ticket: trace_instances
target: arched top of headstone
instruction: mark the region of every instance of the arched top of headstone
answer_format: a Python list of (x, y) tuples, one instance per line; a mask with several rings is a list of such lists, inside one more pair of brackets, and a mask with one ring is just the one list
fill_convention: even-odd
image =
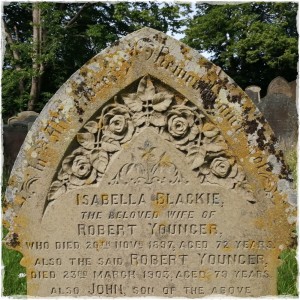
[[(149, 190), (152, 185), (157, 193), (169, 190), (176, 192), (175, 184), (194, 189), (221, 190), (229, 203), (231, 195), (241, 195), (232, 200), (238, 213), (242, 216), (250, 209), (255, 215), (255, 219), (250, 219), (251, 213), (247, 217), (247, 222), (256, 228), (268, 228), (268, 237), (276, 246), (275, 255), (277, 259), (279, 249), (288, 244), (293, 213), (294, 194), (290, 187), (291, 178), (283, 160), (283, 153), (277, 149), (276, 138), (262, 115), (242, 89), (218, 67), (184, 44), (158, 31), (148, 28), (144, 28), (123, 38), (94, 57), (71, 76), (46, 105), (28, 134), (14, 166), (6, 193), (6, 206), (5, 221), (11, 231), (6, 238), (7, 244), (28, 256), (29, 249), (24, 249), (24, 240), (35, 241), (34, 236), (40, 236), (46, 229), (68, 238), (71, 233), (63, 230), (69, 219), (62, 215), (72, 213), (70, 223), (75, 221), (81, 207), (74, 204), (75, 197), (78, 205), (82, 202), (80, 191), (86, 190), (85, 200), (91, 192), (97, 193), (104, 186), (113, 193), (113, 188), (128, 185), (135, 190)], [(34, 281), (30, 289), (32, 294), (48, 294), (46, 290), (36, 293)], [(159, 215), (160, 211), (154, 204), (149, 207)], [(270, 217), (280, 223), (279, 227), (271, 222)], [(61, 230), (57, 225), (60, 220), (65, 224)], [(80, 227), (80, 233), (85, 234), (84, 227)], [(30, 265), (30, 258), (23, 263)], [(233, 210), (228, 208), (226, 214)]]
[(247, 87), (246, 86), (245, 91), (249, 91), (248, 90), (253, 92), (258, 93), (262, 90), (261, 89), (260, 87), (255, 85), (252, 85)]
[(270, 83), (267, 90), (267, 95), (276, 94), (282, 94), (288, 97), (292, 97), (292, 91), (290, 86), (286, 79), (280, 76), (278, 76), (270, 82)]
[(260, 94), (261, 88), (258, 86), (252, 85), (250, 86), (249, 86), (245, 88), (245, 92), (251, 99), (254, 103), (256, 106), (260, 101)]
[(17, 115), (12, 117), (8, 119), (8, 124), (11, 125), (15, 123), (21, 122), (26, 124), (31, 123), (33, 123), (38, 116), (39, 114), (33, 111), (23, 111), (17, 114)]

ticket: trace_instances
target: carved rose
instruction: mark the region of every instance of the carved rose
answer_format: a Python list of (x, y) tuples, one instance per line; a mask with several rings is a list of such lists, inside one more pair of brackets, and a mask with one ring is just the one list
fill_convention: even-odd
[(91, 170), (91, 166), (87, 157), (83, 156), (78, 156), (74, 158), (73, 163), (71, 169), (73, 174), (80, 178), (84, 178), (90, 174)]
[(89, 159), (89, 152), (82, 148), (76, 150), (69, 156), (64, 160), (62, 165), (62, 169), (65, 173), (69, 175), (69, 179), (71, 184), (79, 186), (86, 184), (90, 184), (94, 182), (97, 176), (97, 172), (92, 166)]
[[(101, 115), (85, 124), (82, 132), (77, 133), (76, 137), (79, 147), (63, 160), (62, 167), (50, 188), (48, 195), (48, 201), (54, 200), (70, 190), (85, 185), (93, 184), (100, 181), (108, 166), (112, 157), (122, 149), (121, 145), (130, 141), (133, 137), (141, 132), (142, 128), (151, 126), (162, 138), (176, 145), (176, 148), (182, 151), (186, 157), (187, 164), (198, 174), (199, 182), (207, 182), (229, 188), (241, 188), (245, 189), (246, 183), (245, 175), (242, 168), (231, 155), (226, 141), (215, 124), (208, 120), (196, 106), (189, 106), (188, 99), (184, 99), (181, 105), (175, 105), (174, 96), (172, 92), (160, 85), (156, 86), (157, 80), (153, 80), (149, 75), (142, 78), (139, 82), (136, 92), (123, 94), (114, 97), (114, 103), (111, 102), (102, 109)], [(172, 183), (185, 181), (173, 164), (164, 155), (157, 164), (152, 164), (153, 155), (152, 150), (155, 148), (150, 148), (143, 154), (143, 158), (149, 165), (151, 162), (151, 169), (148, 173), (143, 165), (130, 164), (125, 168), (121, 170), (116, 182), (123, 177), (129, 182), (132, 174), (137, 174), (146, 181), (150, 180), (149, 175), (153, 175), (152, 181), (158, 178), (162, 181), (166, 179), (169, 173), (174, 177)], [(138, 49), (146, 49), (146, 56), (151, 56), (153, 49), (150, 41), (140, 40), (138, 44)]]
[(234, 188), (235, 185), (244, 181), (245, 179), (245, 175), (241, 167), (235, 162), (234, 158), (229, 158), (221, 156), (214, 158), (211, 162), (209, 166), (204, 164), (200, 169), (200, 173), (206, 175), (206, 181), (208, 182), (217, 184), (224, 187), (230, 188)]
[(185, 107), (179, 107), (172, 110), (168, 113), (168, 119), (167, 123), (169, 132), (174, 139), (175, 139), (176, 143), (182, 145), (188, 142), (193, 140), (197, 135), (199, 133), (199, 129), (195, 123), (195, 116), (193, 112), (189, 108)]
[(129, 113), (127, 109), (122, 106), (121, 106), (114, 108), (104, 115), (104, 140), (108, 140), (109, 138), (115, 141), (119, 141), (120, 143), (124, 143), (130, 140), (132, 137), (134, 131), (134, 127)]
[(218, 177), (225, 178), (228, 174), (231, 169), (231, 164), (229, 160), (223, 157), (218, 157), (213, 160), (210, 166), (212, 173)]
[(190, 124), (188, 122), (185, 118), (175, 115), (173, 115), (168, 121), (168, 129), (172, 136), (177, 137), (183, 137), (187, 132)]

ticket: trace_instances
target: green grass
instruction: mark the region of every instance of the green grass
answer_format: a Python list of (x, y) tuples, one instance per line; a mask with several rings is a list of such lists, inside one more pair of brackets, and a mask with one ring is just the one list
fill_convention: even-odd
[[(22, 254), (16, 251), (9, 249), (2, 243), (2, 261), (4, 268), (4, 274), (2, 284), (2, 292), (3, 296), (18, 295), (26, 295), (27, 289), (26, 277), (22, 277), (22, 274), (26, 274), (26, 269), (20, 265), (20, 261), (22, 257)], [(5, 205), (4, 200), (4, 195), (7, 184), (9, 177), (9, 171), (4, 169), (2, 175), (2, 207), (6, 206)], [(2, 233), (2, 237), (5, 237), (9, 230), (3, 227)]]
[[(296, 296), (298, 295), (297, 286), (297, 279), (298, 269), (296, 257), (296, 249), (287, 249), (281, 253), (280, 257), (282, 261), (281, 265), (278, 269), (278, 276), (277, 289), (279, 295), (287, 295)], [(293, 188), (296, 189), (297, 187), (297, 150), (296, 146), (289, 146), (294, 144), (292, 143), (284, 143), (280, 143), (280, 147), (284, 152), (284, 158), (291, 171), (294, 180), (293, 184)]]
[[(296, 249), (287, 249), (281, 253), (280, 257), (282, 260), (282, 265), (278, 269), (278, 280), (277, 289), (279, 295), (287, 295), (296, 296), (298, 295), (297, 286), (297, 281), (298, 267), (296, 257)], [(296, 189), (297, 187), (297, 150), (296, 146), (288, 146), (293, 144), (291, 143), (281, 143), (280, 146), (284, 151), (284, 155), (285, 161), (291, 170), (294, 181), (293, 187)]]
[(281, 295), (287, 295), (296, 296), (298, 295), (297, 288), (297, 279), (298, 269), (296, 257), (296, 250), (294, 249), (287, 249), (281, 253), (280, 257), (282, 260), (282, 264), (278, 269), (278, 282), (277, 286), (278, 294)]
[[(2, 248), (2, 259), (4, 267), (3, 292), (2, 290), (3, 296), (16, 295), (26, 295), (26, 277), (20, 277), (20, 274), (26, 274), (26, 269), (20, 265), (20, 261), (22, 257), (22, 254), (16, 251), (6, 248), (4, 245)], [(3, 236), (8, 232), (5, 228), (3, 231)]]

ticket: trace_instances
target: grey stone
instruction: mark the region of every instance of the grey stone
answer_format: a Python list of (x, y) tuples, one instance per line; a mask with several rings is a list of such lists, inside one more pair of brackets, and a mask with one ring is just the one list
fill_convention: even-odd
[(11, 172), (10, 171), (13, 165), (21, 147), (24, 141), (28, 131), (27, 130), (27, 125), (21, 124), (17, 123), (12, 126), (4, 125), (3, 128), (3, 145), (4, 163), (4, 167), (7, 172)]
[(33, 111), (25, 111), (18, 113), (17, 116), (14, 116), (8, 119), (8, 124), (11, 125), (18, 123), (25, 124), (31, 123), (31, 124), (35, 121), (39, 114)]
[(245, 91), (246, 93), (251, 99), (254, 103), (256, 106), (260, 101), (260, 94), (261, 88), (258, 86), (253, 85), (251, 86), (246, 87)]
[(38, 116), (39, 114), (33, 111), (23, 111), (12, 117), (8, 119), (8, 125), (3, 125), (3, 142), (4, 166), (6, 171), (10, 171), (14, 163), (20, 149), (24, 141), (28, 131)]
[(277, 77), (271, 81), (268, 87), (267, 95), (280, 94), (282, 94), (286, 96), (287, 97), (292, 97), (293, 93), (292, 94), (292, 90), (288, 82), (282, 77), (279, 76)]
[(296, 103), (289, 97), (283, 94), (274, 94), (268, 95), (262, 99), (258, 106), (260, 110), (272, 128), (276, 136), (280, 139), (287, 142), (292, 142), (296, 144), (298, 133), (298, 117)]
[(289, 82), (289, 83), (292, 93), (292, 97), (291, 97), (293, 101), (296, 101), (297, 97), (297, 81), (295, 80), (291, 82)]

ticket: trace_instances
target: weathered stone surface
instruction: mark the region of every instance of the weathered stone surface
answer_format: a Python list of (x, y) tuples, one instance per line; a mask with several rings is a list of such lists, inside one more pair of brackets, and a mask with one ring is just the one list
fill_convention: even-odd
[(262, 116), (245, 93), (219, 68), (185, 45), (155, 30), (145, 28), (124, 38), (92, 59), (72, 76), (51, 99), (31, 129), (15, 164), (6, 194), (6, 210), (4, 219), (10, 230), (5, 242), (23, 254), (22, 264), (27, 268), (28, 294), (42, 296), (141, 296), (198, 297), (217, 294), (244, 296), (276, 295), (276, 278), (280, 251), (289, 246), (291, 230), (295, 212), (295, 195), (289, 187), (291, 179), (282, 158), (282, 152), (277, 150), (274, 135)]
[(245, 91), (246, 93), (251, 99), (254, 103), (256, 106), (260, 101), (260, 94), (261, 88), (258, 86), (253, 85), (251, 86), (246, 87)]
[(296, 101), (297, 97), (297, 81), (295, 80), (291, 82), (289, 82), (289, 85), (291, 89), (292, 95), (291, 97), (293, 101)]
[(288, 141), (294, 141), (295, 145), (297, 140), (298, 132), (298, 117), (296, 103), (290, 99), (292, 98), (286, 96), (282, 94), (272, 94), (267, 96), (261, 99), (263, 100), (258, 104), (258, 107), (270, 125), (277, 137), (283, 140)]
[(295, 97), (295, 82), (289, 84), (283, 77), (277, 77), (272, 80), (268, 87), (268, 91), (267, 95), (263, 98), (261, 100), (257, 105), (260, 110), (261, 111), (276, 135), (276, 137), (288, 143), (293, 143), (296, 145), (298, 133), (298, 117), (296, 104)]
[(3, 138), (4, 162), (4, 166), (6, 170), (10, 171), (14, 163), (17, 156), (26, 136), (28, 131), (31, 127), (35, 120), (39, 114), (33, 111), (23, 111), (12, 117), (8, 119), (8, 125), (3, 125)]
[(292, 97), (292, 91), (291, 87), (287, 81), (282, 77), (279, 76), (277, 77), (271, 81), (268, 87), (267, 95), (278, 94), (282, 94), (288, 97)]
[(27, 126), (23, 126), (19, 124), (15, 124), (12, 126), (4, 125), (3, 128), (3, 144), (4, 164), (4, 168), (8, 171), (10, 171), (15, 161), (21, 147), (24, 141), (28, 131)]
[(24, 111), (19, 113), (18, 112), (17, 116), (14, 116), (8, 119), (8, 124), (13, 126), (17, 126), (18, 125), (28, 127), (29, 130), (33, 123), (35, 121), (39, 114), (33, 111)]

